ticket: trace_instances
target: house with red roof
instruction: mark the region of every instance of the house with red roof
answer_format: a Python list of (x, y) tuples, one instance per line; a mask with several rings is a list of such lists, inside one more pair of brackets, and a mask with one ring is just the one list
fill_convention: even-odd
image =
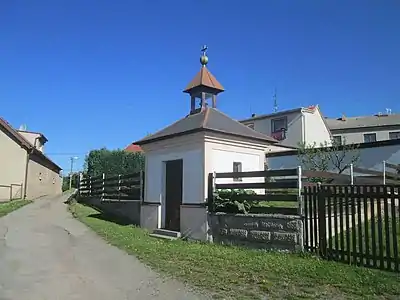
[(142, 148), (138, 145), (131, 143), (133, 144), (128, 145), (124, 150), (128, 152), (135, 153), (139, 152), (143, 152)]

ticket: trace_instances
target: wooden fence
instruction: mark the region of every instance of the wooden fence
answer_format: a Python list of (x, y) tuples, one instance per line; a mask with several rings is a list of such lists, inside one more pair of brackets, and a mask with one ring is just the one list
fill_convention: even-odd
[[(218, 173), (210, 173), (208, 177), (208, 210), (211, 212), (217, 211), (215, 206), (216, 198), (222, 190), (228, 189), (233, 190), (259, 190), (259, 193), (242, 193), (236, 194), (232, 200), (252, 202), (257, 204), (251, 207), (250, 213), (269, 213), (290, 214), (295, 215), (300, 213), (301, 209), (301, 204), (299, 200), (301, 197), (301, 167), (293, 169), (267, 170), (263, 171), (240, 172)], [(218, 179), (227, 179), (234, 182), (222, 183), (217, 183)], [(239, 182), (244, 179), (251, 179), (255, 181)]]
[(363, 266), (376, 268), (399, 272), (400, 263), (399, 250), (400, 245), (399, 186), (391, 185), (324, 185), (304, 187), (303, 195), (305, 216), (304, 223), (304, 237), (305, 249), (318, 253), (322, 258)]
[(132, 201), (143, 200), (144, 182), (144, 172), (142, 171), (136, 173), (121, 175), (106, 176), (105, 173), (99, 176), (93, 177), (81, 175), (78, 191), (80, 197), (99, 197), (103, 201)]
[(383, 161), (382, 166), (382, 171), (373, 170), (356, 167), (351, 167), (351, 177), (355, 173), (363, 174), (363, 176), (359, 176), (353, 181), (355, 184), (359, 183), (359, 179), (361, 178), (365, 180), (370, 179), (368, 180), (375, 179), (378, 184), (384, 184), (382, 185), (391, 184), (400, 184), (400, 165), (388, 163), (385, 161)]

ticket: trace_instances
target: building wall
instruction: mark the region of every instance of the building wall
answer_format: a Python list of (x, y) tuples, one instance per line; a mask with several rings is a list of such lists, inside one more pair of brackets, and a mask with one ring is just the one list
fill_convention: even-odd
[[(242, 139), (239, 138), (235, 139), (224, 139), (220, 136), (207, 134), (205, 148), (205, 182), (207, 182), (208, 174), (215, 172), (219, 173), (224, 172), (233, 172), (233, 162), (242, 162), (242, 172), (250, 171), (264, 170), (265, 157), (265, 153), (268, 149), (268, 145), (259, 145), (256, 143), (246, 142)], [(240, 183), (230, 178), (225, 178), (223, 179), (216, 179), (216, 183)], [(264, 178), (243, 178), (241, 182), (256, 182), (258, 181), (263, 182)], [(207, 195), (208, 184), (204, 184), (204, 194)], [(263, 192), (263, 190), (256, 190), (256, 192)]]
[(305, 138), (304, 140), (306, 144), (312, 144), (315, 142), (318, 146), (322, 143), (323, 145), (326, 141), (330, 146), (331, 142), (331, 135), (329, 130), (324, 122), (323, 117), (320, 113), (319, 109), (315, 109), (313, 113), (309, 112), (303, 112), (304, 118), (304, 134)]
[[(24, 178), (27, 154), (27, 152), (23, 147), (22, 149), (20, 145), (4, 132), (0, 128), (0, 200), (8, 200), (10, 197), (10, 188), (6, 187), (1, 187), (1, 185), (9, 186), (12, 184), (17, 184), (19, 185), (24, 183)], [(22, 193), (21, 187), (13, 186), (13, 197), (20, 197)]]
[(204, 148), (204, 134), (192, 134), (194, 135), (184, 136), (143, 146), (145, 153), (146, 164), (145, 181), (145, 201), (153, 203), (162, 203), (161, 218), (161, 226), (164, 227), (165, 217), (165, 162), (170, 160), (183, 159), (183, 191), (182, 200), (183, 204), (187, 204), (200, 203), (204, 202)]
[[(362, 148), (353, 151), (349, 151), (345, 158), (344, 163), (348, 163), (348, 159), (355, 155), (358, 151), (360, 157), (359, 161), (354, 165), (361, 168), (382, 171), (383, 169), (383, 161), (394, 164), (400, 164), (400, 140), (397, 144), (378, 147)], [(284, 156), (285, 152), (281, 152), (282, 156), (267, 157), (268, 164), (271, 169), (292, 168), (297, 167), (299, 164), (298, 157), (295, 151), (290, 151)]]
[(37, 133), (28, 132), (22, 131), (18, 131), (18, 133), (22, 135), (25, 139), (33, 145), (35, 145), (35, 139), (37, 139), (36, 142), (36, 147), (38, 150), (43, 152), (44, 150), (44, 146), (41, 142), (39, 138), (41, 137), (41, 135)]
[(350, 133), (347, 129), (345, 133), (343, 130), (332, 130), (332, 135), (335, 136), (341, 136), (342, 138), (342, 142), (345, 138), (346, 140), (346, 144), (360, 143), (364, 143), (364, 134), (375, 133), (376, 135), (376, 141), (390, 140), (389, 139), (389, 132), (393, 132), (400, 131), (400, 130), (384, 130), (382, 129), (378, 130), (370, 129), (366, 129), (368, 130), (361, 131), (359, 130), (351, 132)]
[(62, 192), (62, 178), (59, 174), (59, 171), (54, 169), (49, 166), (39, 157), (33, 154), (29, 162), (28, 167), (27, 198), (32, 199), (47, 195), (60, 195)]
[(271, 137), (272, 131), (271, 123), (273, 119), (279, 119), (286, 116), (287, 118), (287, 127), (286, 138), (283, 142), (287, 145), (293, 146), (297, 146), (298, 143), (303, 141), (302, 136), (302, 117), (301, 119), (302, 113), (300, 112), (296, 112), (292, 113), (288, 113), (287, 115), (281, 115), (274, 117), (262, 119), (258, 119), (251, 121), (247, 121), (243, 123), (247, 125), (254, 123), (254, 130), (265, 134)]

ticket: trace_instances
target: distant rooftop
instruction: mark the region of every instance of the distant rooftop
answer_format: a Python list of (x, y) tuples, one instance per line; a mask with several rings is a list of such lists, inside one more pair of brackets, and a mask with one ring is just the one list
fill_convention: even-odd
[(326, 122), (331, 130), (349, 129), (364, 128), (368, 127), (389, 126), (393, 126), (400, 125), (400, 114), (378, 114), (371, 116), (365, 116), (349, 117), (343, 116), (340, 118), (325, 118)]
[(39, 132), (30, 131), (26, 130), (19, 129), (15, 131), (18, 131), (16, 132), (23, 133), (27, 133), (39, 135), (44, 141), (45, 142), (46, 142), (49, 140), (44, 136), (45, 135)]
[(140, 146), (139, 146), (135, 144), (131, 144), (125, 148), (125, 151), (134, 153), (139, 152), (143, 152), (143, 151)]
[(253, 114), (252, 117), (246, 119), (240, 120), (240, 122), (244, 122), (262, 119), (265, 119), (277, 117), (285, 115), (292, 113), (304, 111), (313, 112), (318, 105), (314, 105), (306, 107), (302, 107), (286, 110), (280, 111), (268, 114), (264, 114), (260, 115)]

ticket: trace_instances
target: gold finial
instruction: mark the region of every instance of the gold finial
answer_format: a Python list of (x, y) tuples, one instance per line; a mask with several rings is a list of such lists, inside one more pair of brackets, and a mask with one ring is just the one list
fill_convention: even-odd
[(207, 58), (206, 52), (208, 49), (209, 48), (205, 45), (204, 45), (201, 50), (202, 54), (200, 58), (200, 61), (203, 67), (206, 65), (207, 65), (208, 61), (208, 56)]

